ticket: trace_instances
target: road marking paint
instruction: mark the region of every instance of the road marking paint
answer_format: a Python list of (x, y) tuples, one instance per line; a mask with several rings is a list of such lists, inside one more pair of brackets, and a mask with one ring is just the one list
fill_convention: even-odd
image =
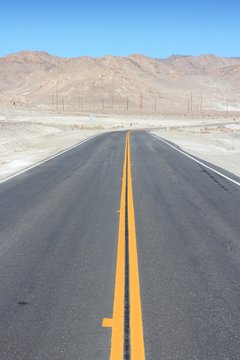
[[(114, 296), (113, 319), (103, 319), (103, 327), (112, 327), (111, 347), (110, 360), (123, 360), (125, 355), (125, 348), (128, 335), (126, 332), (126, 317), (130, 313), (129, 327), (130, 333), (129, 350), (126, 350), (130, 360), (145, 360), (145, 355), (143, 329), (140, 290), (138, 263), (137, 246), (135, 224), (134, 208), (132, 184), (130, 142), (130, 134), (128, 133), (126, 139), (124, 158), (122, 182), (119, 222), (118, 247), (117, 254), (116, 275)], [(129, 309), (126, 304), (125, 294), (129, 295)], [(129, 284), (129, 293), (126, 289), (126, 279)], [(126, 270), (127, 263), (129, 267), (129, 274)], [(128, 257), (126, 257), (128, 252)]]
[(197, 163), (212, 171), (217, 174), (235, 184), (236, 185), (240, 186), (240, 182), (238, 182), (235, 180), (227, 176), (211, 167), (198, 160), (192, 156), (191, 156), (183, 151), (172, 145), (167, 141), (161, 138), (157, 135), (150, 132), (148, 132), (150, 135), (165, 143), (166, 144), (180, 153), (191, 159)]
[(134, 207), (133, 194), (132, 183), (131, 164), (130, 139), (130, 135), (128, 134), (128, 200), (128, 215), (129, 237), (129, 272), (130, 294), (130, 336), (131, 360), (144, 360), (145, 358), (144, 340), (143, 331), (142, 314), (141, 305), (140, 284), (139, 280), (138, 259), (137, 248), (136, 231), (135, 222)]
[(111, 318), (104, 318), (102, 322), (102, 327), (112, 327), (113, 325), (113, 319)]
[(61, 151), (56, 154), (49, 157), (37, 163), (22, 170), (4, 179), (0, 180), (0, 184), (1, 184), (8, 181), (34, 168), (46, 162), (63, 154), (64, 153), (73, 149), (94, 138), (101, 135), (102, 134), (97, 134), (81, 141), (76, 144), (65, 149)]
[(124, 305), (125, 271), (125, 222), (126, 200), (126, 172), (127, 150), (127, 142), (125, 148), (123, 169), (120, 208), (119, 223), (118, 244), (117, 257), (116, 272), (115, 289), (114, 294), (113, 317), (112, 326), (111, 349), (110, 360), (116, 360), (123, 359), (124, 343)]

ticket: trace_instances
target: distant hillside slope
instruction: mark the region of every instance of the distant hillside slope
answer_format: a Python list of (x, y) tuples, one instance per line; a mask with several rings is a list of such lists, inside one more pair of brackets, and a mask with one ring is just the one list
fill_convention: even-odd
[(56, 110), (88, 111), (151, 112), (188, 112), (211, 111), (240, 110), (240, 58), (223, 58), (212, 55), (190, 56), (175, 55), (165, 59), (154, 59), (138, 54), (131, 55), (127, 57), (106, 56), (101, 58), (82, 57), (76, 58), (61, 58), (50, 55), (45, 52), (35, 52), (25, 51), (0, 58), (0, 104), (10, 106), (27, 106), (39, 107)]

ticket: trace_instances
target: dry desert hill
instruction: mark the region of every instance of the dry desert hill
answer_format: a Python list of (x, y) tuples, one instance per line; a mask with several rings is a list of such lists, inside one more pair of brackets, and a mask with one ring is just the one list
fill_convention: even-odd
[(240, 111), (240, 58), (223, 58), (212, 55), (192, 56), (175, 55), (165, 59), (156, 59), (137, 54), (126, 57), (108, 56), (100, 58), (85, 57), (73, 58), (62, 58), (50, 55), (46, 52), (36, 52), (24, 51), (0, 58), (0, 105), (4, 107), (25, 108), (33, 108), (57, 112), (69, 112), (132, 113), (156, 114), (171, 113), (184, 114), (188, 113), (235, 112)]

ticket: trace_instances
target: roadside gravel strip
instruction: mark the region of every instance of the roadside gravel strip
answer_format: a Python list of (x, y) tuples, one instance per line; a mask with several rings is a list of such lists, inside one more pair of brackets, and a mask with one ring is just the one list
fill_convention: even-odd
[(181, 150), (175, 146), (174, 146), (164, 139), (163, 139), (157, 135), (150, 132), (149, 133), (149, 134), (161, 141), (163, 142), (175, 150), (187, 157), (208, 169), (228, 180), (237, 185), (240, 186), (240, 182), (237, 181), (233, 179), (228, 176), (224, 175), (223, 173), (218, 171), (212, 167), (211, 167), (200, 161), (194, 157)]
[(94, 135), (83, 140), (74, 145), (67, 148), (43, 160), (16, 173), (4, 179), (0, 180), (0, 184), (5, 182), (30, 170), (54, 158), (63, 154), (68, 151), (73, 149), (94, 138), (98, 136), (100, 136), (100, 134), (96, 134), (98, 135)]

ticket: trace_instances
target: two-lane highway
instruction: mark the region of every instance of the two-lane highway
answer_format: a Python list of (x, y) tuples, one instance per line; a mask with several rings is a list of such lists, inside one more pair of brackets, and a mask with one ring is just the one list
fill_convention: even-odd
[[(123, 359), (175, 360), (240, 359), (240, 187), (192, 160), (149, 134), (141, 131), (132, 133), (126, 143), (126, 132), (117, 132), (101, 135), (0, 185), (0, 360), (48, 360), (64, 359), (68, 360)], [(114, 326), (118, 345), (122, 348), (120, 354), (114, 354)], [(116, 315), (122, 324), (120, 341)], [(124, 348), (129, 337), (128, 351)]]

